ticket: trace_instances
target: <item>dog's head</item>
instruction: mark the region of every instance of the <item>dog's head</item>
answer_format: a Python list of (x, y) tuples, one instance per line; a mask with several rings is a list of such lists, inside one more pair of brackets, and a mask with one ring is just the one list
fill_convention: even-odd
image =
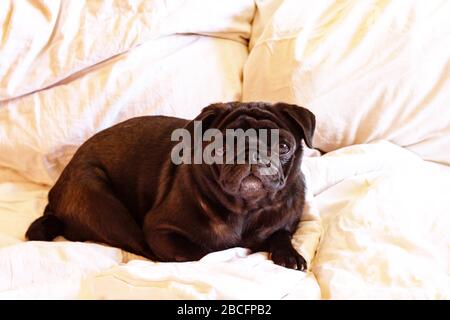
[(294, 105), (283, 103), (245, 103), (233, 102), (213, 104), (203, 109), (200, 115), (188, 124), (189, 131), (196, 135), (194, 125), (201, 123), (201, 129), (204, 134), (201, 145), (201, 150), (197, 150), (197, 159), (201, 156), (204, 161), (201, 166), (202, 174), (210, 175), (227, 195), (246, 200), (268, 197), (283, 189), (291, 176), (297, 177), (302, 155), (302, 140), (308, 147), (312, 147), (312, 139), (315, 126), (315, 116), (307, 109)]

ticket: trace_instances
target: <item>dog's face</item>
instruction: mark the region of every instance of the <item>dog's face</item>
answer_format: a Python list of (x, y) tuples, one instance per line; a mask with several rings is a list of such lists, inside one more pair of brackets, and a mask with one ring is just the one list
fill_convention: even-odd
[[(223, 159), (201, 167), (203, 174), (210, 175), (227, 195), (246, 200), (255, 200), (271, 196), (284, 188), (291, 175), (299, 170), (302, 153), (302, 139), (310, 148), (315, 125), (315, 117), (310, 111), (298, 106), (281, 103), (274, 104), (264, 103), (234, 103), (214, 104), (205, 108), (195, 121), (202, 121), (202, 130), (213, 129), (222, 134), (222, 146), (210, 149), (216, 160)], [(202, 143), (204, 148), (216, 141)]]

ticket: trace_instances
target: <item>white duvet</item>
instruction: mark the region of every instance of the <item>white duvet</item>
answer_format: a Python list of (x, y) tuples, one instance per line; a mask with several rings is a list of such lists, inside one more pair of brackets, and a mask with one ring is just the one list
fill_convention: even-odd
[[(154, 0), (112, 1), (13, 0), (0, 2), (0, 166), (13, 169), (30, 180), (51, 185), (79, 145), (96, 132), (131, 117), (153, 114), (191, 118), (197, 115), (203, 107), (214, 102), (240, 100), (242, 91), (242, 69), (248, 54), (247, 41), (250, 36), (254, 5), (252, 0), (217, 1), (213, 3), (208, 0), (178, 0), (164, 1)], [(29, 20), (34, 21), (34, 28), (29, 27)]]
[[(1, 0), (0, 10), (0, 298), (141, 299), (185, 298), (192, 299), (290, 299), (409, 298), (450, 299), (450, 168), (424, 161), (415, 154), (440, 163), (448, 163), (450, 119), (448, 115), (450, 52), (448, 48), (448, 3), (444, 0), (433, 0), (428, 7), (421, 1), (320, 1), (311, 6), (310, 1), (248, 0), (132, 0), (128, 1), (66, 0)], [(306, 213), (292, 242), (309, 263), (308, 273), (291, 270), (272, 264), (265, 253), (250, 253), (243, 247), (210, 254), (197, 263), (155, 263), (101, 244), (68, 242), (61, 238), (54, 242), (24, 242), (24, 233), (31, 222), (42, 214), (48, 191), (77, 147), (95, 132), (133, 116), (159, 114), (191, 118), (210, 102), (242, 100), (286, 100), (309, 107), (319, 118), (314, 142), (329, 154), (305, 157), (303, 166), (308, 188)], [(396, 74), (412, 75), (397, 80)], [(380, 64), (392, 52), (392, 59)]]
[(157, 263), (145, 260), (113, 248), (97, 244), (67, 242), (62, 239), (56, 242), (23, 242), (23, 235), (29, 223), (41, 214), (48, 188), (24, 182), (3, 171), (2, 181), (9, 181), (0, 184), (0, 298), (159, 299), (175, 298), (196, 299), (287, 299), (404, 298), (450, 299), (450, 196), (450, 169), (423, 161), (408, 151), (387, 142), (381, 141), (373, 144), (357, 145), (332, 152), (322, 157), (306, 157), (303, 166), (310, 194), (304, 218), (293, 240), (296, 247), (309, 261), (309, 270), (305, 273), (274, 265), (263, 252), (250, 254), (245, 248), (236, 248), (210, 254), (198, 262), (180, 263)]
[(450, 35), (450, 2), (446, 0), (369, 0), (365, 1), (349, 0), (322, 0), (318, 1), (300, 0), (256, 0), (259, 9), (254, 20), (250, 45), (251, 49), (244, 71), (243, 100), (285, 101), (308, 107), (315, 114), (318, 121), (313, 145), (327, 152), (346, 146), (385, 139), (416, 153), (424, 159), (450, 165)]

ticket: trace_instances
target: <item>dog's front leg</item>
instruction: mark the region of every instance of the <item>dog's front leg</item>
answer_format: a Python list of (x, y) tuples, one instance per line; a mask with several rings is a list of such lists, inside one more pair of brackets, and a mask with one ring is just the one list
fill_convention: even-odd
[(296, 251), (291, 242), (291, 234), (286, 230), (278, 230), (270, 236), (266, 240), (263, 246), (265, 250), (269, 251), (269, 257), (278, 265), (297, 270), (304, 271), (307, 269), (307, 263), (305, 259)]
[(177, 232), (157, 228), (152, 230), (148, 230), (146, 237), (147, 242), (153, 253), (159, 261), (168, 262), (178, 262), (195, 261), (200, 259), (208, 253), (205, 249), (191, 241), (190, 239)]

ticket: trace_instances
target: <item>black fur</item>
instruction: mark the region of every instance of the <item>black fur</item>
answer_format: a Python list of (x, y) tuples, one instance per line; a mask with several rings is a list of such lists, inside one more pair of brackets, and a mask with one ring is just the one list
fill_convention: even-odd
[(44, 212), (44, 215), (39, 218), (32, 223), (28, 229), (26, 233), (26, 238), (31, 240), (46, 241), (50, 241), (58, 236), (63, 234), (63, 223), (54, 215), (49, 211), (47, 206)]
[(192, 121), (172, 117), (152, 116), (133, 118), (98, 133), (84, 143), (78, 150), (49, 193), (49, 202), (43, 216), (32, 224), (25, 235), (30, 240), (50, 240), (59, 235), (74, 241), (97, 241), (121, 248), (158, 261), (186, 261), (197, 260), (210, 252), (237, 246), (247, 247), (254, 251), (267, 250), (275, 263), (291, 268), (306, 269), (306, 262), (292, 247), (291, 238), (298, 225), (303, 210), (305, 186), (300, 168), (302, 153), (301, 140), (311, 146), (315, 123), (314, 115), (306, 109), (297, 106), (280, 103), (274, 105), (266, 103), (236, 103), (213, 104), (205, 109), (195, 120), (203, 120), (203, 130), (210, 128), (262, 128), (266, 126), (282, 129), (292, 149), (286, 157), (276, 177), (255, 176), (259, 186), (256, 190), (243, 188), (245, 179), (258, 170), (248, 164), (242, 165), (173, 165), (170, 157), (171, 151), (176, 142), (171, 142), (171, 132), (179, 127), (193, 131)]

